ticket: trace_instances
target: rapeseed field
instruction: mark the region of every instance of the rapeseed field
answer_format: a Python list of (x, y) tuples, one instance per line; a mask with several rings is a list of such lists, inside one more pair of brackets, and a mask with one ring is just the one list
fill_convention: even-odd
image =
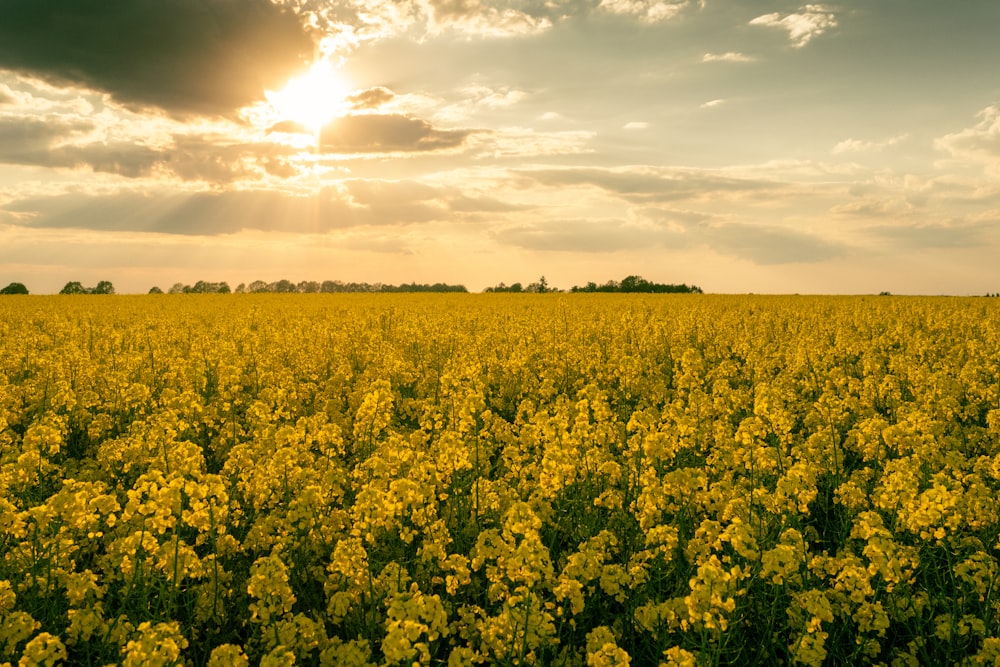
[(1000, 656), (1000, 302), (984, 298), (569, 295), (215, 295), (1, 298), (0, 303), (0, 665), (497, 665), (998, 664)]

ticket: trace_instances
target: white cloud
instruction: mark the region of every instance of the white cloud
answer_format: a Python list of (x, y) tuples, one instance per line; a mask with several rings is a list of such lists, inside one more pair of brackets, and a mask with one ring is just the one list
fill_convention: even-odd
[(588, 131), (539, 132), (529, 128), (519, 127), (506, 127), (487, 133), (470, 134), (468, 144), (475, 156), (497, 158), (501, 157), (580, 154), (594, 152), (587, 146), (596, 134)]
[(755, 57), (738, 52), (726, 52), (724, 53), (705, 53), (702, 58), (702, 62), (707, 63), (718, 62), (741, 63), (747, 63), (756, 61)]
[(988, 163), (1000, 168), (1000, 105), (993, 105), (984, 109), (977, 114), (979, 121), (972, 127), (938, 138), (935, 142), (935, 147), (949, 153), (954, 157), (974, 160)]
[(427, 0), (426, 9), (429, 15), (428, 30), (430, 34), (437, 34), (449, 29), (471, 36), (501, 38), (537, 34), (546, 31), (552, 27), (551, 21), (546, 17), (535, 16), (515, 9), (501, 9), (476, 0), (468, 0), (464, 2), (452, 2), (448, 0)]
[(776, 12), (760, 16), (750, 21), (750, 25), (781, 28), (787, 31), (794, 47), (801, 48), (814, 38), (839, 25), (836, 16), (830, 8), (824, 5), (816, 4), (810, 4), (802, 7), (799, 12), (785, 15)]
[(623, 127), (623, 129), (630, 130), (641, 130), (649, 128), (649, 123), (644, 121), (633, 121), (626, 123)]
[(528, 93), (522, 90), (506, 87), (495, 88), (477, 84), (464, 87), (457, 91), (461, 99), (452, 104), (442, 105), (439, 100), (435, 104), (434, 118), (440, 121), (452, 123), (463, 122), (476, 117), (480, 112), (514, 107), (528, 97)]
[(652, 23), (673, 19), (689, 7), (692, 3), (688, 0), (682, 0), (675, 2), (663, 0), (602, 0), (600, 7), (614, 14), (634, 16), (645, 22)]
[(727, 101), (724, 99), (715, 99), (706, 102), (700, 105), (700, 108), (707, 109), (717, 107), (725, 103)]
[(851, 138), (842, 141), (836, 144), (832, 150), (834, 154), (856, 153), (869, 152), (877, 152), (897, 145), (909, 138), (909, 134), (903, 133), (889, 138), (882, 141), (868, 141)]

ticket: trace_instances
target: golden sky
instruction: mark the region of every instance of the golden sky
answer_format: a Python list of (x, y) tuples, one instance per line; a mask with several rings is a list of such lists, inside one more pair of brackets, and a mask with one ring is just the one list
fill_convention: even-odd
[(982, 294), (1000, 289), (1000, 48), (995, 37), (1000, 5), (992, 0), (952, 3), (894, 0), (826, 4), (749, 0), (402, 0), (397, 2), (301, 0), (5, 0), (0, 3), (0, 284), (21, 281), (34, 293), (57, 292), (67, 281), (112, 281), (119, 292), (142, 292), (180, 282), (308, 280), (462, 283), (474, 292), (499, 282), (530, 282), (542, 275), (561, 288), (638, 274), (653, 281), (695, 284), (710, 292)]

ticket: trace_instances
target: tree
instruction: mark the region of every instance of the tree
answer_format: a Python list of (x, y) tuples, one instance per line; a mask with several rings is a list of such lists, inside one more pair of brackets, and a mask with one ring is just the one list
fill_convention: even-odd
[(30, 293), (24, 284), (17, 282), (12, 282), (0, 290), (0, 294), (17, 294), (26, 295)]
[(115, 294), (115, 290), (113, 285), (110, 281), (102, 280), (91, 290), (88, 291), (93, 294), (101, 294), (110, 295)]
[(545, 293), (559, 291), (555, 288), (549, 287), (548, 282), (543, 274), (538, 281), (530, 284), (527, 287), (524, 291), (536, 293)]
[(88, 290), (78, 281), (69, 281), (58, 294), (74, 295), (79, 294), (87, 294)]
[(154, 286), (149, 290), (148, 294), (163, 294), (163, 290), (157, 286)]
[(260, 280), (255, 280), (246, 286), (246, 291), (250, 293), (257, 293), (266, 292), (270, 291), (268, 283)]
[(320, 292), (321, 286), (320, 282), (314, 281), (300, 281), (297, 287), (297, 291), (301, 293), (316, 293)]

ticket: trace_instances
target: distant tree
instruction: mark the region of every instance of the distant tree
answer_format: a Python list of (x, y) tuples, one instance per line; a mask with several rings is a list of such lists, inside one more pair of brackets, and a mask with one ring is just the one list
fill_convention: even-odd
[(269, 286), (266, 282), (260, 280), (256, 280), (247, 285), (246, 291), (250, 293), (257, 293), (266, 292), (270, 291)]
[(149, 291), (148, 294), (162, 294), (164, 293), (162, 289), (157, 286), (153, 286)]
[(113, 285), (110, 281), (104, 280), (99, 282), (92, 290), (88, 291), (93, 294), (98, 294), (111, 295), (115, 294), (115, 290)]
[(30, 293), (24, 284), (17, 282), (12, 282), (0, 290), (0, 294), (21, 295), (26, 295)]
[(217, 284), (217, 293), (222, 294), (230, 294), (232, 291), (230, 287), (226, 281), (222, 281)]
[(483, 291), (488, 292), (495, 292), (499, 293), (514, 292), (518, 293), (524, 291), (522, 284), (520, 282), (516, 282), (508, 286), (504, 283), (500, 281), (496, 286), (488, 287)]
[(272, 284), (270, 291), (281, 293), (293, 293), (297, 291), (296, 285), (289, 280), (283, 279)]
[(238, 284), (234, 291), (234, 293), (238, 294), (242, 294), (246, 292), (246, 287), (244, 283), (239, 283), (241, 284)]
[(321, 288), (321, 284), (316, 281), (300, 281), (297, 286), (297, 291), (301, 293), (316, 293), (320, 292)]
[(535, 293), (545, 293), (558, 291), (558, 289), (550, 287), (544, 275), (539, 278), (539, 280), (528, 285), (523, 291)]
[(168, 291), (169, 294), (177, 294), (184, 293), (185, 291), (190, 289), (190, 287), (178, 282), (173, 285)]
[(66, 284), (58, 294), (69, 294), (73, 295), (80, 294), (86, 294), (89, 292), (79, 281), (71, 281)]

